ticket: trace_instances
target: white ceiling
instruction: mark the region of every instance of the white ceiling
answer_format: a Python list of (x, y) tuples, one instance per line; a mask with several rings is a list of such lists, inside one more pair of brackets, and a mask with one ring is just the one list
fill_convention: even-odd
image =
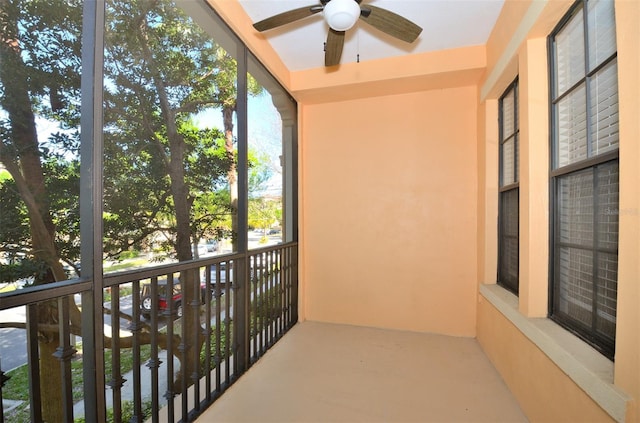
[[(503, 5), (504, 0), (364, 0), (363, 4), (369, 3), (396, 13), (412, 21), (424, 29), (417, 40), (410, 45), (381, 32), (360, 20), (347, 33), (341, 63), (357, 62), (358, 53), (361, 62), (395, 56), (484, 44), (487, 40)], [(290, 71), (294, 71), (322, 67), (324, 63), (324, 45), (328, 27), (321, 12), (310, 17), (263, 33)], [(238, 0), (252, 21), (256, 22), (279, 13), (309, 5), (317, 5), (320, 1), (308, 0)]]

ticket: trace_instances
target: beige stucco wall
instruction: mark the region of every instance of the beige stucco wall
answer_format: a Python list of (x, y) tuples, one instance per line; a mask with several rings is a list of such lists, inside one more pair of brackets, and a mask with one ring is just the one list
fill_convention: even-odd
[(613, 420), (603, 409), (593, 402), (589, 396), (573, 382), (539, 349), (486, 300), (481, 296), (478, 307), (478, 316), (479, 338), (481, 345), (519, 403), (530, 422), (612, 422)]
[(640, 2), (632, 0), (616, 1), (616, 6), (619, 82), (620, 122), (620, 191), (618, 295), (618, 309), (615, 375), (616, 383), (633, 397), (635, 402), (629, 414), (631, 421), (640, 421), (640, 194), (640, 38)]
[(304, 251), (302, 278), (306, 291), (304, 299), (305, 314), (308, 319), (371, 326), (471, 336), (475, 334), (476, 195), (475, 105), (476, 87), (461, 87), (306, 106), (302, 109), (302, 192), (304, 223), (301, 234)]

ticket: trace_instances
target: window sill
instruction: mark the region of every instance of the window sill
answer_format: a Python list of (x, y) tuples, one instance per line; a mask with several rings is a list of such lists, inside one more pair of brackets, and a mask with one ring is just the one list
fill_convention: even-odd
[(526, 337), (544, 353), (588, 395), (615, 420), (619, 422), (624, 422), (627, 404), (630, 399), (626, 394), (613, 385), (614, 364), (590, 346), (549, 319), (543, 318), (527, 318), (518, 311), (518, 297), (497, 285), (489, 285), (481, 284), (479, 293), (503, 314)]

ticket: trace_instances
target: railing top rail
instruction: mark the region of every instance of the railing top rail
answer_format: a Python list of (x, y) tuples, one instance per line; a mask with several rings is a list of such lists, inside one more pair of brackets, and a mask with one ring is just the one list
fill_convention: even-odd
[(4, 293), (0, 297), (0, 310), (9, 309), (15, 307), (43, 301), (49, 300), (90, 290), (92, 286), (92, 280), (88, 278), (78, 278), (69, 280), (27, 287)]
[[(135, 280), (141, 280), (173, 272), (178, 272), (202, 266), (221, 263), (227, 261), (235, 260), (263, 253), (296, 246), (298, 242), (288, 242), (250, 250), (246, 253), (234, 253), (198, 259), (184, 262), (174, 263), (107, 274), (103, 278), (103, 287), (110, 287)], [(32, 303), (54, 299), (62, 296), (75, 294), (90, 290), (93, 284), (93, 279), (83, 277), (64, 281), (28, 287), (0, 294), (0, 310), (3, 310)]]
[(233, 253), (224, 255), (202, 258), (181, 262), (177, 262), (155, 266), (110, 273), (104, 275), (104, 283), (105, 287), (112, 286), (137, 280), (141, 280), (173, 272), (178, 272), (202, 266), (238, 259), (244, 256), (240, 253)]
[(297, 242), (289, 242), (250, 250), (246, 253), (234, 253), (196, 259), (188, 261), (172, 263), (145, 268), (135, 269), (111, 273), (104, 275), (104, 286), (107, 287), (129, 282), (136, 280), (141, 280), (173, 272), (179, 272), (197, 267), (220, 263), (228, 261), (236, 260), (266, 252), (274, 251), (285, 248), (289, 248), (297, 245)]

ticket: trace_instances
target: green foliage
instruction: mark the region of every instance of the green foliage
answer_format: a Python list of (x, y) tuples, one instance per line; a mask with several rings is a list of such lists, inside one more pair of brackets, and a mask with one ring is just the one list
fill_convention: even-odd
[(248, 179), (248, 189), (250, 198), (254, 198), (259, 197), (264, 189), (266, 184), (273, 174), (273, 170), (269, 165), (269, 158), (267, 154), (260, 154), (250, 149), (248, 153), (249, 170)]
[[(212, 238), (220, 235), (230, 212), (228, 196), (221, 195), (226, 189), (226, 175), (232, 163), (225, 149), (225, 134), (217, 128), (196, 126), (191, 120), (194, 115), (204, 111), (236, 106), (236, 62), (214, 42), (207, 33), (170, 2), (162, 1), (151, 8), (147, 2), (133, 1), (110, 4), (107, 11), (108, 26), (106, 36), (105, 76), (111, 82), (105, 92), (106, 109), (105, 154), (105, 251), (116, 251), (131, 248), (147, 248), (157, 252), (175, 252), (178, 224), (174, 201), (186, 202), (190, 210), (190, 237), (196, 244), (200, 238)], [(174, 181), (184, 179), (188, 192), (177, 192)], [(182, 169), (176, 168), (176, 160), (182, 161)]]
[(200, 353), (200, 378), (217, 367), (218, 363), (222, 362), (232, 354), (231, 347), (231, 343), (228, 343), (227, 336), (227, 330), (232, 333), (233, 324), (229, 323), (221, 322), (219, 326), (220, 334), (220, 356), (217, 355), (218, 348), (217, 344), (218, 340), (216, 335), (217, 329), (215, 326), (211, 328), (210, 343), (209, 355), (210, 359), (210, 367), (207, 372), (206, 365), (206, 358), (207, 352), (205, 343)]
[(19, 195), (15, 183), (11, 177), (0, 181), (0, 197), (2, 200), (0, 203), (0, 250), (5, 252), (5, 259), (11, 262), (20, 257), (24, 257), (30, 246), (27, 238), (29, 234), (28, 216), (26, 208)]
[[(119, 293), (119, 297), (122, 298), (124, 297), (132, 294), (132, 288), (131, 284), (128, 284), (124, 285), (119, 285), (118, 287)], [(104, 291), (103, 296), (103, 300), (105, 303), (110, 302), (112, 297), (111, 292), (112, 288), (105, 288)]]
[[(82, 29), (82, 0), (55, 0), (37, 1), (9, 1), (3, 2), (0, 25), (4, 33), (2, 39), (18, 39), (21, 50), (26, 53), (21, 55), (22, 63), (3, 63), (8, 72), (0, 77), (0, 85), (23, 85), (26, 79), (33, 109), (42, 116), (61, 122), (69, 129), (79, 125), (80, 75), (78, 71), (81, 67), (80, 40)], [(0, 97), (0, 106), (6, 110), (14, 106), (19, 99), (8, 95)]]
[(254, 336), (271, 324), (282, 315), (283, 301), (281, 288), (277, 287), (274, 287), (262, 293), (251, 301), (251, 319), (251, 336)]
[[(80, 45), (82, 2), (78, 0), (65, 0), (37, 1), (9, 1), (2, 3), (0, 44), (6, 45), (16, 39), (21, 54), (17, 55), (3, 47), (0, 71), (0, 109), (7, 118), (0, 121), (0, 163), (17, 163), (24, 158), (28, 137), (40, 154), (47, 193), (36, 198), (52, 225), (64, 227), (67, 233), (54, 239), (62, 259), (74, 260), (78, 253), (77, 237), (79, 220), (77, 216), (78, 184), (78, 164), (77, 157), (79, 136), (76, 128), (79, 123), (80, 82)], [(3, 277), (18, 278), (32, 277), (37, 280), (45, 273), (41, 265), (32, 256), (30, 234), (29, 217), (9, 170), (1, 170), (0, 187), (3, 200), (0, 204), (0, 251), (4, 252), (13, 266), (3, 272)], [(37, 168), (30, 166), (22, 169), (26, 180), (40, 180), (39, 176), (32, 174)], [(37, 129), (39, 139), (35, 140), (32, 135)], [(33, 119), (33, 113), (42, 119)], [(41, 123), (48, 119), (47, 126)]]
[(29, 381), (28, 366), (21, 366), (6, 373), (9, 378), (8, 382), (3, 386), (2, 391), (3, 398), (7, 399), (28, 401), (29, 397), (29, 390), (28, 392)]
[(125, 251), (121, 253), (120, 252), (119, 258), (122, 260), (133, 259), (139, 256), (141, 252), (137, 251)]
[(276, 224), (281, 223), (282, 209), (281, 200), (277, 199), (257, 198), (249, 199), (249, 223), (252, 227), (261, 229), (265, 231), (265, 236), (267, 230)]
[(44, 165), (46, 190), (49, 200), (51, 218), (56, 228), (61, 228), (56, 233), (55, 239), (56, 249), (60, 258), (69, 263), (74, 263), (80, 261), (80, 218), (79, 201), (80, 179), (80, 160), (67, 160), (58, 156), (46, 157)]
[[(34, 257), (31, 252), (31, 242), (28, 212), (18, 192), (15, 182), (12, 178), (7, 178), (0, 181), (0, 196), (3, 200), (0, 204), (0, 251), (4, 251), (7, 263), (0, 264), (0, 282), (12, 282), (22, 279), (31, 278), (37, 281), (43, 278), (47, 271), (45, 264)], [(42, 155), (46, 161), (42, 164), (46, 176), (45, 180), (53, 224), (65, 230), (58, 232), (55, 242), (59, 255), (65, 262), (78, 262), (80, 245), (79, 238), (79, 161), (68, 161), (58, 155)]]
[(48, 269), (45, 263), (35, 260), (25, 258), (25, 259), (16, 260), (15, 262), (6, 264), (0, 264), (0, 283), (10, 283), (22, 280), (26, 280), (29, 281), (41, 279), (46, 273)]
[[(170, 144), (170, 123), (175, 124), (184, 149), (183, 171), (189, 191), (185, 197), (191, 208), (191, 236), (195, 243), (200, 239), (218, 239), (231, 236), (231, 213), (227, 174), (233, 162), (225, 148), (224, 130), (193, 124), (193, 116), (235, 109), (237, 64), (209, 35), (169, 1), (163, 0), (153, 4), (142, 1), (108, 2), (105, 57), (104, 162), (104, 258), (124, 259), (130, 250), (175, 251), (176, 227), (170, 165), (175, 149)], [(3, 62), (4, 73), (0, 75), (0, 109), (6, 110), (14, 104), (4, 89), (8, 84), (27, 83), (33, 113), (60, 126), (39, 141), (47, 195), (43, 203), (50, 212), (56, 231), (55, 239), (58, 255), (65, 263), (77, 263), (79, 259), (79, 159), (80, 45), (82, 3), (78, 0), (8, 1), (0, 17), (1, 26), (7, 30), (5, 37), (16, 36), (23, 51), (22, 62)], [(28, 257), (31, 246), (29, 216), (8, 172), (0, 169), (0, 250), (12, 257)], [(3, 118), (0, 127), (2, 138), (0, 160), (18, 158), (17, 148), (11, 144), (14, 129), (23, 123)], [(250, 152), (250, 188), (253, 193), (270, 175), (265, 158)], [(38, 269), (25, 260), (22, 269), (17, 266), (0, 271), (5, 279), (26, 276)], [(250, 95), (260, 95), (264, 89), (249, 75), (248, 86)], [(162, 107), (157, 83), (165, 87), (169, 110)]]

